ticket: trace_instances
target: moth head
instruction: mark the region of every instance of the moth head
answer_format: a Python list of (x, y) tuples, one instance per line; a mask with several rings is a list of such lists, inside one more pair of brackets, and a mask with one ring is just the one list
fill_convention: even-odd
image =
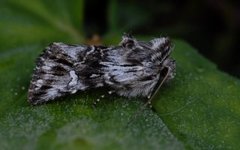
[(131, 34), (126, 34), (126, 33), (122, 36), (122, 40), (119, 45), (127, 49), (128, 50), (136, 49), (135, 48), (138, 42)]
[(150, 41), (151, 49), (157, 51), (170, 51), (170, 50), (172, 46), (170, 39), (167, 37), (163, 37), (159, 38), (156, 38)]
[(156, 38), (150, 41), (149, 44), (150, 46), (151, 44), (151, 48), (150, 49), (154, 52), (151, 55), (151, 61), (158, 63), (156, 64), (160, 64), (164, 66), (166, 66), (162, 64), (164, 64), (166, 60), (168, 60), (170, 54), (173, 49), (173, 46), (169, 38), (167, 37), (162, 37), (160, 38)]
[(127, 50), (133, 50), (137, 48), (140, 49), (150, 50), (159, 51), (171, 51), (172, 45), (170, 39), (167, 37), (155, 38), (152, 40), (148, 42), (138, 41), (130, 34), (124, 34), (122, 37), (122, 41), (120, 42), (120, 46), (124, 47)]

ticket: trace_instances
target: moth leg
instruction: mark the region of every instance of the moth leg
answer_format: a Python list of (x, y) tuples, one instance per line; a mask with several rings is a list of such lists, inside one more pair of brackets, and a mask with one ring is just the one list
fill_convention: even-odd
[(163, 84), (167, 79), (169, 74), (170, 74), (171, 69), (170, 67), (166, 67), (167, 71), (166, 75), (164, 77), (160, 83), (159, 84), (156, 90), (154, 90), (152, 94), (151, 93), (148, 97), (147, 96), (148, 100), (139, 110), (137, 110), (131, 118), (129, 122), (128, 121), (127, 126), (131, 123), (131, 121), (135, 118), (142, 112), (145, 107), (149, 105), (151, 109), (152, 107), (151, 102), (156, 94), (157, 94), (157, 92)]
[(154, 93), (152, 93), (147, 97), (148, 101), (144, 104), (144, 107), (148, 105), (150, 105), (151, 108), (151, 103), (153, 99), (156, 95), (159, 90), (163, 84), (167, 79), (170, 73), (171, 68), (170, 67), (166, 67), (167, 71), (166, 75), (164, 77), (161, 82), (160, 82), (158, 86), (153, 92)]

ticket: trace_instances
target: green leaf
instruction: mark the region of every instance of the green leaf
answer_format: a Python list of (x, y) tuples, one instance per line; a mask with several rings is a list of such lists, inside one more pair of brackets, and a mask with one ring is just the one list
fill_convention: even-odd
[(197, 148), (202, 149), (238, 149), (240, 145), (239, 141), (240, 137), (240, 113), (239, 109), (240, 105), (240, 84), (239, 80), (217, 70), (216, 66), (201, 56), (191, 47), (185, 43), (180, 41), (176, 41), (176, 48), (173, 54), (177, 62), (177, 75), (173, 82), (167, 87), (162, 89), (159, 93), (158, 100), (155, 101), (154, 105), (159, 115), (174, 135), (180, 140), (185, 143), (185, 146), (195, 149)]
[[(235, 149), (239, 148), (240, 130), (240, 113), (239, 109), (240, 103), (240, 81), (217, 70), (215, 66), (197, 53), (194, 49), (184, 42), (178, 40), (174, 41), (175, 47), (173, 55), (177, 63), (177, 74), (173, 81), (162, 87), (153, 103), (156, 112), (149, 108), (144, 109), (135, 119), (130, 117), (145, 103), (137, 98), (132, 100), (115, 96), (105, 98), (94, 108), (91, 103), (104, 91), (91, 91), (79, 93), (48, 104), (33, 107), (27, 101), (27, 91), (33, 69), (35, 65), (35, 59), (46, 45), (54, 41), (59, 41), (71, 43), (83, 43), (82, 29), (83, 13), (83, 1), (73, 0), (56, 0), (52, 1), (44, 0), (1, 0), (0, 5), (0, 94), (0, 141), (1, 149), (124, 149)], [(121, 36), (116, 34), (114, 38), (103, 39), (109, 43), (117, 43)]]

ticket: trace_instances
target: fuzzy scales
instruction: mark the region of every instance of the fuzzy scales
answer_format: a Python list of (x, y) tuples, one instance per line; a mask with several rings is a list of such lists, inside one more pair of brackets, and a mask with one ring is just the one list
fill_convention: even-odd
[(169, 57), (172, 50), (172, 46), (170, 40), (164, 37), (160, 38), (156, 38), (148, 42), (139, 41), (130, 35), (124, 35), (122, 40), (118, 46), (105, 47), (103, 46), (81, 45), (69, 45), (62, 43), (53, 43), (48, 46), (40, 57), (38, 58), (36, 67), (33, 74), (29, 89), (28, 97), (30, 104), (38, 104), (64, 96), (68, 94), (72, 94), (78, 91), (84, 91), (95, 88), (106, 87), (120, 96), (131, 97), (135, 97), (137, 96), (151, 98), (160, 83), (164, 81), (168, 81), (174, 77), (175, 71), (175, 61)]

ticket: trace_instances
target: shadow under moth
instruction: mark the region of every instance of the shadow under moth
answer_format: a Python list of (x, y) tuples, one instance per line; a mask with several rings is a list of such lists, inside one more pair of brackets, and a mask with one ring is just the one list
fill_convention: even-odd
[(164, 37), (152, 39), (153, 40), (147, 42), (139, 41), (130, 35), (123, 35), (122, 40), (118, 46), (109, 46), (111, 47), (88, 45), (70, 45), (62, 43), (53, 43), (46, 47), (44, 51), (37, 60), (37, 64), (31, 80), (28, 92), (28, 99), (30, 103), (34, 105), (43, 103), (69, 94), (73, 94), (79, 91), (85, 91), (90, 89), (105, 87), (112, 90), (108, 92), (110, 94), (114, 92), (118, 95), (126, 97), (146, 97), (149, 102), (163, 83), (168, 81), (174, 77), (175, 73), (175, 61), (169, 57), (173, 48), (169, 39)]

